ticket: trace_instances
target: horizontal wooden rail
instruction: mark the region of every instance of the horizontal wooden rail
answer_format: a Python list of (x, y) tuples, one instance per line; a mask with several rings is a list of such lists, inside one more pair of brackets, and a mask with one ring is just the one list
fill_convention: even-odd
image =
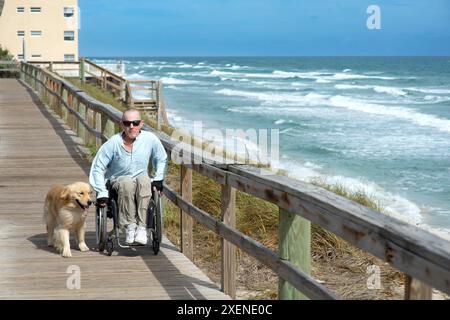
[(53, 64), (72, 65), (78, 65), (79, 63), (79, 61), (29, 61), (26, 63), (31, 64)]
[(184, 200), (172, 190), (166, 185), (163, 190), (165, 196), (185, 212), (191, 216), (197, 221), (223, 238), (229, 241), (250, 255), (269, 267), (277, 274), (291, 283), (299, 290), (303, 291), (306, 295), (313, 299), (338, 299), (338, 297), (311, 277), (298, 270), (288, 262), (280, 259), (277, 253), (274, 252), (253, 239), (215, 219), (205, 212)]
[(123, 82), (127, 81), (126, 79), (120, 76), (97, 64), (87, 59), (84, 59), (84, 60), (86, 64), (91, 66), (100, 71), (113, 78)]
[[(37, 83), (39, 83), (46, 93), (49, 93), (59, 100), (59, 103), (64, 106), (69, 113), (73, 115), (84, 128), (95, 137), (99, 139), (103, 142), (107, 142), (108, 137), (104, 134), (91, 127), (84, 117), (79, 112), (75, 110), (63, 99), (61, 99), (60, 93), (48, 88), (44, 82), (37, 78), (33, 80)], [(92, 102), (91, 98), (77, 88), (67, 83), (61, 78), (54, 74), (52, 74), (46, 70), (40, 69), (38, 70), (47, 76), (47, 77), (51, 77), (53, 82), (61, 86), (64, 84), (67, 91), (74, 95), (79, 95), (80, 101), (85, 103), (86, 105)], [(22, 73), (27, 76), (32, 77), (34, 75), (23, 69), (22, 68)], [(101, 113), (102, 111), (98, 108), (92, 108)], [(36, 71), (36, 67), (32, 66), (31, 68), (35, 68), (34, 71)]]
[(16, 61), (12, 60), (0, 60), (0, 64), (13, 64), (20, 65), (20, 63)]
[[(241, 191), (275, 204), (281, 209), (306, 219), (333, 233), (359, 248), (387, 262), (408, 275), (410, 284), (417, 281), (450, 294), (450, 241), (400, 220), (377, 212), (319, 187), (283, 176), (278, 175), (264, 169), (246, 165), (226, 165), (214, 163), (214, 159), (208, 159), (196, 148), (193, 152), (180, 149), (180, 142), (145, 125), (143, 129), (151, 131), (160, 138), (169, 155), (174, 152), (181, 158), (190, 160), (181, 165), (212, 179), (218, 183)], [(270, 268), (279, 276), (311, 298), (320, 298), (333, 299), (337, 297), (308, 275), (294, 267), (290, 262), (282, 260), (276, 253), (223, 222), (215, 219), (166, 187), (165, 195), (182, 210), (227, 241), (240, 248)], [(106, 120), (119, 125), (122, 113), (110, 106), (92, 98), (73, 85), (43, 69), (22, 63), (22, 72), (29, 84), (38, 83), (42, 86), (54, 85), (59, 89), (45, 88), (53, 95), (65, 92), (92, 112), (102, 115), (102, 126)], [(78, 122), (99, 139), (98, 122), (95, 126), (78, 113)], [(76, 110), (68, 103), (60, 103), (68, 109)], [(102, 140), (111, 135), (103, 135)], [(59, 96), (59, 100), (66, 100)]]
[[(162, 95), (162, 86), (160, 81), (150, 80), (128, 80), (101, 66), (87, 59), (81, 59), (79, 74), (82, 82), (86, 81), (86, 75), (88, 75), (91, 80), (93, 79), (100, 85), (102, 89), (110, 92), (117, 100), (121, 101), (130, 108), (136, 108), (142, 111), (157, 112), (156, 116), (158, 125), (158, 129), (160, 129), (163, 122), (168, 126), (168, 120)], [(139, 90), (149, 93), (149, 97), (137, 97), (133, 92), (138, 91)]]
[(0, 72), (3, 73), (7, 72), (12, 73), (16, 73), (20, 71), (20, 62), (11, 60), (0, 60)]

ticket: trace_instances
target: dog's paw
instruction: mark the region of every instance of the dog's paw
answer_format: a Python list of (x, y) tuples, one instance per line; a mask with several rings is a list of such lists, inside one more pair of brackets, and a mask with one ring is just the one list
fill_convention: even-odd
[(79, 246), (80, 251), (85, 252), (90, 250), (85, 243), (80, 243)]
[(70, 249), (67, 249), (63, 250), (63, 251), (61, 255), (62, 255), (62, 257), (68, 258), (72, 257), (71, 251)]
[(54, 246), (53, 242), (47, 242), (47, 246), (49, 247), (53, 247)]

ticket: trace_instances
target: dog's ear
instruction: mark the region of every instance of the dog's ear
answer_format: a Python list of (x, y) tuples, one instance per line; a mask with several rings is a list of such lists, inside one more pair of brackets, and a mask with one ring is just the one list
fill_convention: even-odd
[(65, 187), (62, 191), (60, 197), (64, 202), (66, 202), (70, 200), (70, 189), (67, 187)]

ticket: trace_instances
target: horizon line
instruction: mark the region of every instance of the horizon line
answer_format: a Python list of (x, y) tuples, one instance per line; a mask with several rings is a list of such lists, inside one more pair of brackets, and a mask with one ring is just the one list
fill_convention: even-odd
[(146, 56), (140, 55), (132, 55), (128, 56), (124, 55), (123, 56), (119, 55), (109, 56), (111, 55), (80, 55), (80, 57), (101, 58), (120, 58), (118, 57), (127, 58), (158, 58), (162, 57), (179, 58), (322, 58), (360, 58), (375, 57), (392, 58), (435, 58), (450, 58), (450, 54), (448, 55), (302, 55), (236, 55), (150, 55)]

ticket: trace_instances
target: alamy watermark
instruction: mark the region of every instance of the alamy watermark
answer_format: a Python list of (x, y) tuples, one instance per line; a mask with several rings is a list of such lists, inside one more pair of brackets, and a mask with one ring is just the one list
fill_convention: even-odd
[(70, 290), (72, 290), (77, 289), (77, 290), (81, 289), (81, 270), (79, 266), (75, 265), (71, 265), (67, 268), (66, 273), (70, 274), (70, 275), (66, 281), (66, 287)]
[(379, 6), (377, 5), (370, 5), (367, 9), (367, 14), (371, 14), (370, 15), (367, 20), (366, 24), (368, 29), (371, 30), (377, 30), (381, 29), (381, 10)]
[(214, 164), (244, 164), (273, 166), (277, 166), (279, 162), (279, 129), (264, 129), (248, 128), (244, 129), (218, 128), (212, 128), (204, 129), (202, 121), (194, 121), (193, 128), (190, 132), (180, 129), (174, 130), (171, 137), (176, 143), (171, 155), (171, 160), (177, 164), (199, 164), (203, 163)]
[(369, 274), (369, 276), (366, 283), (367, 284), (367, 288), (371, 290), (380, 290), (381, 288), (381, 271), (379, 266), (375, 265), (370, 265), (372, 266), (368, 266), (366, 270), (366, 274)]

